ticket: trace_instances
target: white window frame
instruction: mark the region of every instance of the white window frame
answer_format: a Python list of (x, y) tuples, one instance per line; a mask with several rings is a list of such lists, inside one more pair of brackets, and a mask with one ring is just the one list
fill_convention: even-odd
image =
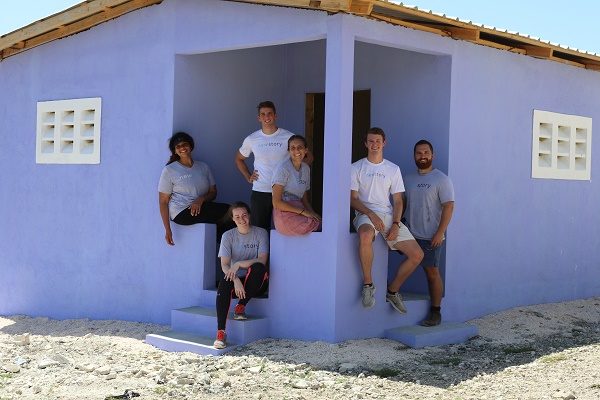
[(36, 156), (36, 163), (41, 164), (100, 164), (101, 105), (101, 98), (84, 98), (82, 99), (74, 99), (37, 102)]
[(592, 118), (539, 110), (533, 110), (532, 171), (531, 178), (577, 180), (591, 180), (591, 174)]

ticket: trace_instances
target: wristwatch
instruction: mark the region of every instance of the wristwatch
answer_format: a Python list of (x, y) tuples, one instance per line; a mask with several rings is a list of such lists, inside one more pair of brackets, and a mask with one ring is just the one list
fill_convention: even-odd
[(396, 224), (400, 229), (401, 226), (401, 222), (399, 221), (395, 221), (392, 223)]

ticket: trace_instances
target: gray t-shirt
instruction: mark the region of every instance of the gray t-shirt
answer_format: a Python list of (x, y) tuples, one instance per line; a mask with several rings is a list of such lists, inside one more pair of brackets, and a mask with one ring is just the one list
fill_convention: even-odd
[(273, 178), (272, 185), (278, 184), (284, 187), (284, 190), (282, 198), (284, 201), (297, 200), (301, 200), (305, 192), (310, 189), (310, 169), (306, 163), (302, 162), (299, 172), (295, 169), (289, 157), (276, 168)]
[(450, 201), (454, 201), (454, 190), (451, 180), (442, 172), (434, 168), (431, 172), (423, 175), (417, 173), (405, 177), (405, 184), (407, 203), (407, 208), (405, 214), (409, 228), (415, 238), (430, 240), (436, 232), (440, 224), (442, 209), (442, 204)]
[[(231, 258), (231, 265), (238, 261), (248, 260), (257, 258), (261, 254), (269, 254), (269, 238), (266, 230), (255, 226), (251, 226), (250, 231), (246, 234), (241, 234), (236, 227), (227, 231), (222, 235), (218, 256), (221, 257), (225, 256)], [(241, 274), (246, 273), (242, 269)]]
[(206, 194), (211, 186), (215, 185), (215, 181), (211, 171), (207, 164), (199, 161), (195, 161), (191, 168), (183, 165), (176, 161), (164, 167), (159, 180), (158, 191), (167, 194), (171, 194), (169, 205), (169, 214), (171, 221), (182, 211), (200, 196)]

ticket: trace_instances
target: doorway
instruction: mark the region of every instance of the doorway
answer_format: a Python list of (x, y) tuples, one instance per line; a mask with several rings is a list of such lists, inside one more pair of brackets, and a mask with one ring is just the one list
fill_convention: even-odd
[[(323, 186), (324, 138), (325, 102), (325, 93), (306, 93), (305, 128), (305, 136), (309, 147), (314, 155), (314, 159), (311, 169), (311, 184), (310, 199), (313, 209), (322, 216)], [(370, 127), (371, 89), (354, 91), (353, 98), (352, 141), (352, 163), (367, 156), (366, 148), (363, 143), (363, 136)]]

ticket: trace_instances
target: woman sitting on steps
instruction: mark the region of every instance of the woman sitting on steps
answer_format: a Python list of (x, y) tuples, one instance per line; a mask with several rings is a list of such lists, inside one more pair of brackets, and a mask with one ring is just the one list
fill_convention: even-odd
[(218, 255), (219, 256), (224, 277), (218, 285), (216, 304), (218, 328), (214, 347), (221, 350), (227, 346), (226, 337), (226, 322), (232, 298), (239, 298), (238, 304), (235, 306), (233, 318), (239, 320), (246, 320), (245, 307), (252, 298), (261, 294), (267, 289), (268, 281), (268, 273), (266, 267), (269, 251), (268, 233), (265, 229), (250, 225), (250, 210), (248, 205), (242, 202), (234, 202), (227, 212), (237, 227), (224, 233), (222, 237)]

